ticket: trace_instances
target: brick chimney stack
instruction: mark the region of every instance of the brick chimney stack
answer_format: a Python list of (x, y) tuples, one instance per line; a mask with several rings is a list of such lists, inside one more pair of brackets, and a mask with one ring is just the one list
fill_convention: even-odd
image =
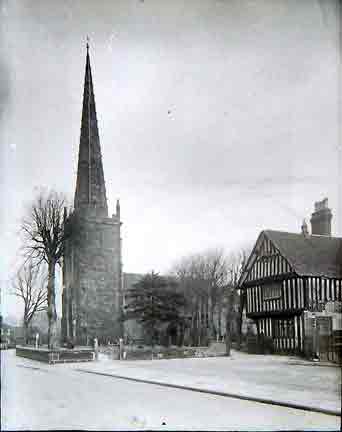
[(328, 207), (328, 198), (326, 198), (321, 201), (315, 202), (315, 210), (312, 214), (310, 222), (311, 222), (311, 229), (313, 235), (331, 236), (331, 223), (332, 215), (331, 211)]

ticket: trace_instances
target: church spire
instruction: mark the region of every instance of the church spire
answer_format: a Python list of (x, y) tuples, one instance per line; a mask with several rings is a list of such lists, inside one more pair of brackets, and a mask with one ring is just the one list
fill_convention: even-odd
[(77, 176), (74, 204), (75, 210), (84, 210), (90, 214), (108, 217), (108, 211), (104, 176), (97, 120), (94, 94), (89, 53), (89, 43), (87, 38), (86, 49), (87, 47), (83, 98), (83, 102), (80, 139)]

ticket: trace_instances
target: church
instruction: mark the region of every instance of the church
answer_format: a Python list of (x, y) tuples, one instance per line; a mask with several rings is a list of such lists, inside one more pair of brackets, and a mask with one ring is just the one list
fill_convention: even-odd
[(87, 44), (82, 113), (76, 185), (73, 213), (68, 218), (73, 220), (76, 228), (74, 233), (65, 246), (63, 270), (62, 319), (62, 340), (72, 340), (77, 344), (88, 344), (96, 336), (100, 342), (112, 341), (123, 335), (123, 324), (121, 320), (122, 302), (122, 290), (123, 282), (121, 252), (121, 232), (120, 204), (117, 200), (115, 214), (109, 215), (97, 119), (89, 51), (89, 45)]

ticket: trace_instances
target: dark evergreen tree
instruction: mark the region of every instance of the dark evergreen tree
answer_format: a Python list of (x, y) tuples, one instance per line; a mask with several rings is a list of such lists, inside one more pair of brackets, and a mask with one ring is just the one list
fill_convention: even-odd
[(174, 280), (160, 276), (156, 273), (152, 272), (151, 274), (147, 274), (130, 289), (125, 296), (126, 300), (125, 312), (123, 320), (136, 319), (146, 328), (150, 330), (151, 334), (151, 343), (153, 352), (154, 337), (156, 326), (161, 323), (182, 322), (185, 303), (185, 298), (182, 292), (177, 291), (178, 285)]

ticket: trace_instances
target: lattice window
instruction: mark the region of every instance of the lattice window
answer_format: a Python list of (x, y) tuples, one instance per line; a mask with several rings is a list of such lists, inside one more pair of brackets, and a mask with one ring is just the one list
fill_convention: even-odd
[(272, 283), (274, 284), (264, 285), (263, 288), (263, 298), (264, 300), (268, 300), (279, 299), (281, 296), (281, 291), (282, 287), (280, 283)]

